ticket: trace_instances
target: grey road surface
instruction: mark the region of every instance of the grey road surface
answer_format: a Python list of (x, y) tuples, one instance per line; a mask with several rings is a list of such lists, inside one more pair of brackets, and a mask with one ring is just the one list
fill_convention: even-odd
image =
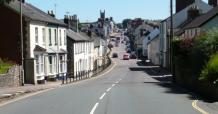
[(116, 66), (107, 74), (94, 79), (87, 80), (76, 84), (69, 85), (29, 97), (25, 99), (0, 107), (0, 114), (200, 114), (192, 106), (192, 97), (187, 91), (166, 82), (161, 82), (155, 79), (155, 73), (152, 74), (152, 68), (147, 67), (138, 65), (136, 60), (122, 60), (122, 54), (125, 53), (123, 44), (119, 48), (115, 48), (114, 51), (119, 53), (119, 58), (113, 59), (116, 64)]

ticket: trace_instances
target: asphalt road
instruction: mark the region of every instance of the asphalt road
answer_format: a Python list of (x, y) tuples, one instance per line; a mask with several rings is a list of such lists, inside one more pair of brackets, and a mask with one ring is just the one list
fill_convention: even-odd
[(121, 44), (120, 48), (114, 50), (119, 53), (119, 58), (113, 59), (116, 65), (110, 72), (102, 76), (75, 84), (69, 85), (39, 94), (32, 96), (22, 100), (17, 101), (13, 103), (0, 107), (0, 114), (200, 114), (192, 106), (192, 98), (188, 91), (182, 89), (178, 87), (174, 86), (169, 83), (165, 82), (160, 82), (152, 77), (156, 77), (155, 73), (152, 73), (152, 68), (143, 66), (139, 66), (136, 64), (137, 60), (122, 60), (122, 55), (124, 52), (124, 48)]

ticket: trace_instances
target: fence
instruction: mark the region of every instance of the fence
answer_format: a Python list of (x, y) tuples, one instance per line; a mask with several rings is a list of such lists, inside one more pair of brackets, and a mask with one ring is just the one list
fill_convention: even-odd
[(106, 61), (106, 63), (101, 66), (97, 67), (92, 70), (77, 72), (75, 76), (73, 73), (67, 73), (66, 77), (62, 79), (62, 83), (64, 84), (65, 83), (69, 83), (77, 81), (82, 80), (89, 78), (94, 77), (96, 76), (110, 66), (111, 64), (112, 63), (110, 58), (107, 58)]

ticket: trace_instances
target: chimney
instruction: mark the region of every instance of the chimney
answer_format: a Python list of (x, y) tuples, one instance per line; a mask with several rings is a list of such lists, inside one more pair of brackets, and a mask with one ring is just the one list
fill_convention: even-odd
[(51, 17), (55, 17), (55, 15), (52, 10), (50, 11), (48, 11), (48, 15), (53, 16)]
[(92, 32), (89, 28), (87, 35), (90, 37), (92, 37)]
[(176, 0), (176, 13), (180, 12), (182, 10), (188, 6), (192, 4), (196, 1), (198, 0)]
[(216, 7), (218, 4), (218, 0), (208, 0), (208, 4), (214, 7)]
[(64, 23), (67, 24), (70, 29), (70, 21), (69, 23), (70, 19), (69, 20), (70, 16), (66, 15), (64, 15)]
[(201, 12), (199, 8), (200, 7), (194, 6), (189, 9), (187, 15), (188, 13), (188, 20), (192, 20), (199, 16), (200, 16)]

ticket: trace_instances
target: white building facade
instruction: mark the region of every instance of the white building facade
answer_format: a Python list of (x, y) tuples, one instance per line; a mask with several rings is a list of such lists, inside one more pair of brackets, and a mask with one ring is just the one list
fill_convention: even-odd
[[(64, 27), (48, 25), (44, 24), (30, 23), (30, 57), (35, 59), (34, 62), (34, 70), (35, 80), (38, 81), (42, 81), (46, 79), (55, 79), (58, 77), (66, 76), (67, 70), (67, 63), (66, 36), (66, 28)], [(36, 49), (37, 47), (43, 49), (45, 50), (43, 51), (39, 49)]]
[(79, 78), (80, 74), (85, 72), (92, 71), (94, 68), (94, 57), (95, 53), (94, 46), (94, 41), (89, 37), (84, 34), (78, 33), (75, 32), (71, 30), (67, 30), (68, 49), (67, 49), (69, 53), (68, 56), (68, 72), (72, 74), (73, 78)]

